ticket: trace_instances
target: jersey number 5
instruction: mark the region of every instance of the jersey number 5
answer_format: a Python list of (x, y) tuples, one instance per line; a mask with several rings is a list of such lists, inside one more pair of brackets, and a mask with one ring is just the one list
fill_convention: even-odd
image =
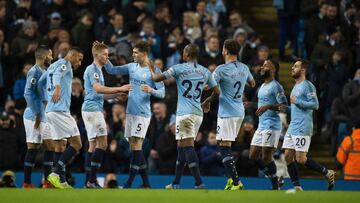
[(196, 86), (195, 90), (197, 93), (198, 94), (193, 96), (188, 93), (191, 91), (191, 90), (193, 86), (192, 82), (189, 80), (185, 80), (182, 82), (182, 86), (187, 86), (187, 88), (185, 92), (183, 94), (184, 97), (189, 98), (189, 99), (194, 98), (194, 100), (196, 100), (200, 98), (202, 91), (202, 89), (201, 88), (204, 83), (203, 81), (199, 81)]

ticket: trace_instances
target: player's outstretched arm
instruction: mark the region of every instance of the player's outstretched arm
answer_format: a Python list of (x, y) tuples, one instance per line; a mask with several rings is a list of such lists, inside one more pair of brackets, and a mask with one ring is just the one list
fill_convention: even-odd
[(128, 75), (129, 73), (129, 64), (121, 65), (123, 66), (113, 66), (113, 65), (109, 60), (104, 66), (107, 73), (108, 73), (112, 75)]
[(131, 90), (132, 89), (132, 85), (129, 84), (121, 86), (122, 87), (110, 87), (104, 86), (99, 83), (94, 83), (93, 86), (94, 90), (98, 93), (101, 94), (114, 94), (122, 92), (127, 92)]

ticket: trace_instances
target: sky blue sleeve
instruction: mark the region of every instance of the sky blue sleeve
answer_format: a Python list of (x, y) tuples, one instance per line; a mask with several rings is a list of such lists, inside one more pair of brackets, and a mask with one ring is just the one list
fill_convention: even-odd
[(172, 77), (176, 77), (176, 73), (177, 65), (171, 67), (170, 68), (162, 73), (162, 74), (166, 79), (170, 79)]
[(35, 115), (36, 115), (40, 114), (41, 108), (42, 107), (38, 106), (34, 100), (35, 95), (37, 95), (37, 89), (36, 85), (38, 81), (36, 79), (35, 75), (35, 71), (29, 71), (27, 76), (25, 88), (24, 95), (25, 100), (26, 100), (28, 106)]
[(70, 72), (71, 66), (70, 68), (69, 64), (59, 64), (59, 65), (56, 69), (53, 75), (53, 82), (54, 86), (60, 85), (61, 79), (69, 70)]
[(219, 68), (216, 68), (214, 72), (212, 73), (213, 77), (218, 84), (220, 81), (221, 76), (221, 72), (220, 72)]
[(48, 75), (46, 71), (45, 73), (43, 73), (41, 77), (39, 79), (37, 86), (37, 90), (39, 94), (42, 101), (47, 101), (47, 97), (46, 95), (47, 89), (46, 85), (47, 81), (46, 82), (47, 78), (47, 74)]
[(207, 73), (208, 78), (207, 83), (210, 89), (211, 88), (212, 88), (216, 86), (217, 84), (217, 83), (213, 76), (210, 72), (209, 70)]
[(275, 86), (275, 91), (274, 91), (276, 99), (279, 104), (287, 104), (287, 99), (285, 95), (285, 93), (283, 87), (279, 84)]
[[(165, 87), (163, 82), (162, 81), (160, 82), (156, 82), (155, 85), (156, 89), (153, 90), (152, 95), (153, 96), (159, 98), (164, 98), (165, 96)], [(156, 68), (155, 71), (155, 73), (161, 73), (161, 70), (158, 68)]]
[(128, 75), (129, 73), (130, 64), (126, 64), (121, 66), (113, 66), (113, 65), (109, 60), (105, 65), (105, 67), (104, 65), (106, 71), (110, 74), (115, 75)]
[(99, 83), (100, 77), (100, 75), (93, 69), (95, 68), (91, 68), (91, 69), (87, 71), (89, 72), (87, 72), (85, 77), (89, 78), (91, 86), (92, 86), (96, 83)]
[(306, 91), (306, 100), (304, 99), (297, 98), (296, 103), (296, 105), (304, 109), (307, 109), (316, 110), (319, 108), (319, 104), (317, 96), (315, 87), (310, 85), (308, 85), (305, 91)]

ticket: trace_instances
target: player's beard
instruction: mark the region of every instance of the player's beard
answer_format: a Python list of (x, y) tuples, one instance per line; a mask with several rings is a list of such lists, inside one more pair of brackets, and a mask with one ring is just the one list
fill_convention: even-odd
[(44, 65), (47, 69), (51, 64), (51, 61), (47, 59), (44, 61)]
[(298, 72), (294, 72), (296, 73), (291, 74), (292, 78), (297, 79), (300, 77), (300, 73)]
[(264, 79), (264, 80), (269, 78), (270, 76), (270, 70), (265, 71), (260, 73), (262, 79)]

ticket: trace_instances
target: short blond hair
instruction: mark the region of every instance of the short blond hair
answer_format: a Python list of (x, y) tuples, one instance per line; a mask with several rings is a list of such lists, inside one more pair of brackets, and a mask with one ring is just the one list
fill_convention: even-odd
[(106, 49), (108, 49), (108, 46), (102, 42), (95, 41), (94, 43), (93, 41), (92, 52), (93, 56), (100, 51)]

